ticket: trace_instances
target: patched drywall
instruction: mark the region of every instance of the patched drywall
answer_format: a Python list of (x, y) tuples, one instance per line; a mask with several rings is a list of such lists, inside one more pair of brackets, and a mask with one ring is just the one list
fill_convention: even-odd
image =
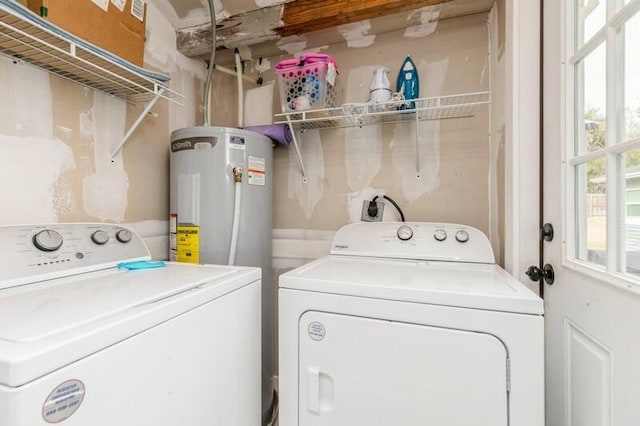
[(0, 149), (3, 153), (3, 158), (10, 158), (14, 164), (21, 164), (23, 167), (0, 167), (0, 179), (3, 183), (0, 198), (0, 204), (2, 208), (0, 225), (17, 224), (40, 222), (56, 222), (58, 218), (58, 212), (67, 212), (75, 207), (74, 199), (70, 195), (69, 187), (70, 183), (62, 178), (65, 172), (74, 167), (74, 159), (70, 148), (59, 140), (46, 139), (35, 136), (18, 136), (0, 135)]
[(411, 13), (407, 20), (411, 23), (406, 29), (404, 33), (404, 37), (415, 38), (420, 38), (425, 37), (431, 34), (436, 30), (440, 13), (438, 8), (432, 6), (419, 9)]
[(125, 133), (125, 127), (126, 105), (124, 101), (99, 93), (95, 93), (93, 106), (90, 112), (83, 114), (86, 120), (90, 121), (90, 130), (86, 132), (92, 140), (95, 167), (93, 172), (84, 177), (82, 185), (82, 197), (85, 214), (102, 221), (123, 222), (127, 206), (127, 191), (129, 186), (128, 177), (123, 166), (121, 150), (111, 162), (113, 147), (118, 145)]
[(83, 221), (101, 221), (142, 225), (157, 257), (166, 257), (166, 249), (159, 249), (167, 239), (168, 173), (168, 147), (170, 130), (195, 124), (200, 107), (201, 85), (206, 71), (203, 62), (186, 58), (175, 51), (175, 30), (153, 3), (148, 3), (145, 60), (145, 67), (171, 75), (171, 88), (186, 95), (182, 106), (169, 106), (166, 101), (159, 101), (112, 162), (110, 154), (143, 109), (144, 105), (134, 105), (51, 75), (34, 67), (0, 58), (0, 91), (4, 94), (0, 99), (0, 148), (3, 152), (0, 162), (0, 178), (5, 182), (0, 193), (0, 225), (8, 224)]
[(369, 20), (365, 20), (357, 22), (338, 26), (338, 31), (344, 38), (347, 43), (347, 46), (356, 48), (367, 47), (373, 44), (375, 40), (375, 34), (369, 34), (371, 28), (371, 24)]
[[(303, 182), (301, 168), (289, 168), (288, 179), (288, 194), (290, 199), (296, 200), (299, 206), (303, 211), (306, 218), (310, 219), (323, 195), (325, 188), (325, 171), (324, 154), (322, 146), (322, 142), (319, 130), (307, 130), (304, 135), (304, 143), (300, 145), (300, 156), (304, 165), (306, 174), (307, 182)], [(294, 149), (289, 149), (289, 162), (298, 164), (298, 158)], [(298, 133), (299, 140), (302, 135)]]
[(154, 3), (149, 3), (147, 9), (147, 22), (145, 52), (145, 63), (147, 67), (156, 69), (171, 76), (169, 87), (183, 96), (179, 103), (168, 103), (169, 127), (170, 131), (202, 122), (202, 111), (201, 107), (202, 99), (202, 85), (206, 77), (206, 64), (201, 60), (188, 58), (176, 51), (176, 36), (174, 28), (169, 24), (165, 16)]
[[(0, 103), (3, 112), (0, 116), (0, 149), (2, 153), (0, 160), (0, 178), (3, 183), (0, 192), (0, 225), (38, 222), (57, 221), (60, 211), (65, 212), (74, 208), (75, 202), (69, 191), (70, 182), (63, 178), (66, 172), (75, 167), (75, 161), (70, 146), (54, 134), (53, 106), (51, 94), (51, 87), (48, 75), (32, 67), (22, 64), (16, 64), (3, 57), (0, 61), (0, 92), (3, 94)], [(68, 136), (68, 129), (61, 132)]]
[[(345, 129), (345, 163), (347, 175), (347, 183), (351, 191), (359, 191), (370, 186), (372, 181), (381, 168), (382, 152), (382, 125), (372, 125), (363, 127), (350, 127)], [(343, 99), (345, 103), (344, 113), (357, 120), (358, 116), (366, 110), (362, 106), (363, 100), (369, 100), (370, 84), (378, 65), (369, 65), (351, 69), (347, 75)]]
[(284, 37), (277, 41), (276, 45), (279, 49), (284, 51), (291, 55), (296, 55), (303, 51), (307, 48), (307, 39), (302, 35), (293, 35), (295, 36)]
[[(474, 117), (435, 121), (421, 121), (417, 127), (414, 120), (399, 123), (337, 129), (308, 130), (298, 136), (309, 182), (303, 183), (293, 147), (276, 149), (274, 156), (274, 227), (334, 231), (345, 224), (361, 219), (362, 201), (377, 195), (387, 195), (399, 203), (408, 221), (436, 221), (461, 223), (477, 227), (489, 235), (496, 202), (496, 191), (490, 192), (490, 176), (495, 177), (497, 164), (491, 153), (489, 107), (479, 109)], [(421, 37), (408, 37), (403, 30), (377, 35), (371, 46), (354, 48), (346, 41), (331, 45), (325, 52), (336, 57), (345, 112), (357, 115), (357, 106), (368, 101), (373, 72), (377, 67), (385, 66), (391, 69), (389, 76), (392, 88), (396, 91), (396, 77), (405, 55), (410, 55), (418, 69), (420, 80), (420, 97), (428, 97), (488, 91), (490, 79), (488, 15), (484, 13), (460, 18), (438, 21), (434, 31)], [(428, 24), (436, 17), (423, 9), (413, 18), (416, 25)], [(397, 220), (398, 216), (391, 204), (386, 207), (384, 220)], [(292, 56), (283, 54), (269, 59), (273, 63)], [(266, 72), (265, 79), (273, 78), (272, 72)], [(273, 111), (281, 109), (277, 99)]]

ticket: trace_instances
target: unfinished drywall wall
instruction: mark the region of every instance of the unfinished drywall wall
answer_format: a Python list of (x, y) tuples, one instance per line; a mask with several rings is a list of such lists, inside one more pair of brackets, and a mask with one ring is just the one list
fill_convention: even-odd
[(150, 243), (156, 257), (166, 257), (168, 201), (168, 154), (169, 132), (175, 128), (195, 124), (198, 119), (200, 88), (205, 71), (203, 62), (185, 58), (175, 50), (175, 30), (152, 3), (148, 3), (145, 58), (145, 66), (172, 76), (171, 88), (186, 95), (184, 108), (160, 100), (112, 163), (111, 152), (143, 109), (143, 105), (129, 105), (120, 100), (56, 77), (36, 68), (0, 57), (0, 108), (3, 112), (0, 118), (0, 178), (3, 182), (0, 194), (0, 225), (31, 223), (83, 221), (100, 221), (132, 224)]
[[(500, 193), (496, 180), (499, 176), (499, 145), (490, 142), (490, 108), (485, 106), (472, 118), (420, 122), (418, 148), (416, 152), (415, 126), (412, 122), (348, 128), (306, 131), (299, 136), (302, 156), (309, 180), (304, 184), (293, 150), (285, 147), (277, 147), (274, 154), (274, 233), (288, 235), (293, 229), (300, 238), (321, 235), (329, 239), (335, 230), (348, 223), (360, 220), (362, 201), (383, 193), (398, 201), (408, 221), (431, 221), (456, 222), (473, 226), (498, 239), (500, 234), (495, 231)], [(435, 22), (425, 10), (421, 20), (431, 29), (423, 32), (401, 30), (374, 36), (375, 40), (367, 39), (367, 43), (358, 43), (354, 34), (369, 37), (364, 27), (344, 32), (345, 42), (321, 48), (336, 58), (343, 92), (342, 103), (366, 102), (369, 95), (369, 88), (375, 67), (386, 66), (391, 69), (389, 77), (394, 87), (399, 68), (406, 55), (410, 55), (418, 68), (420, 79), (420, 97), (427, 97), (485, 91), (490, 89), (491, 67), (488, 14), (480, 14)], [(288, 250), (276, 239), (274, 247), (283, 248), (282, 256), (297, 255), (289, 260), (290, 268), (317, 255), (319, 246), (328, 247), (324, 242), (316, 241), (308, 246), (312, 252), (306, 253), (302, 244), (300, 250)], [(284, 43), (282, 56), (269, 58), (273, 64), (290, 56), (291, 44)], [(398, 214), (390, 204), (385, 207), (384, 220), (398, 220)], [(287, 263), (274, 249), (275, 263), (285, 271)], [(266, 81), (276, 78), (271, 70), (263, 75)], [(416, 159), (420, 162), (420, 177), (417, 177)], [(304, 46), (304, 51), (315, 51), (314, 46)], [(280, 111), (280, 105), (277, 99), (273, 110)]]
[[(461, 223), (477, 227), (491, 237), (498, 258), (500, 258), (500, 214), (502, 191), (500, 180), (503, 174), (499, 127), (503, 125), (503, 101), (499, 100), (495, 107), (482, 107), (473, 118), (420, 122), (418, 147), (416, 151), (415, 124), (407, 123), (306, 131), (298, 135), (308, 179), (304, 184), (293, 148), (277, 147), (274, 153), (274, 233), (298, 230), (297, 236), (322, 235), (329, 238), (335, 230), (348, 223), (360, 220), (363, 201), (384, 193), (398, 202), (409, 221), (441, 221)], [(308, 46), (302, 37), (280, 40), (281, 55), (267, 59), (273, 64), (305, 51), (321, 51), (333, 55), (337, 60), (342, 91), (342, 103), (358, 103), (367, 101), (374, 70), (381, 65), (391, 69), (389, 76), (393, 89), (399, 68), (406, 55), (410, 55), (418, 68), (420, 79), (420, 96), (425, 97), (487, 91), (492, 83), (500, 90), (500, 73), (492, 81), (492, 66), (499, 65), (497, 55), (491, 56), (490, 41), (499, 44), (495, 36), (490, 40), (490, 32), (498, 34), (497, 16), (490, 19), (487, 13), (440, 21), (428, 10), (420, 10), (418, 24), (429, 26), (429, 31), (412, 31), (400, 30), (376, 35), (373, 40), (366, 30), (366, 24), (335, 29), (343, 34), (345, 42), (328, 46)], [(213, 98), (215, 102), (213, 123), (228, 126), (237, 124), (237, 92), (234, 77), (216, 72)], [(289, 258), (292, 267), (317, 255), (317, 245), (311, 244), (313, 254), (297, 249), (295, 258)], [(257, 58), (246, 58), (246, 74), (254, 78)], [(390, 203), (385, 209), (384, 220), (398, 220), (399, 216)], [(273, 110), (281, 111), (277, 84)], [(263, 73), (265, 82), (276, 79), (272, 69)], [(275, 250), (276, 262), (280, 267), (287, 264)], [(420, 177), (417, 177), (417, 158), (420, 164)], [(275, 238), (275, 246), (285, 248)], [(496, 131), (490, 138), (490, 127)], [(245, 90), (254, 86), (245, 83)]]

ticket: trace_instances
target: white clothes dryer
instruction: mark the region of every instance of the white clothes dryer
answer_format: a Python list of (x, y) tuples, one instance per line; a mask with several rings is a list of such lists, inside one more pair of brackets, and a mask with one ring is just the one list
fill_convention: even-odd
[(280, 426), (424, 426), (544, 426), (544, 398), (543, 301), (495, 263), (492, 248), (485, 235), (473, 227), (452, 224), (380, 222), (349, 224), (336, 232), (329, 255), (282, 275), (279, 282), (279, 358)]
[(114, 224), (55, 224), (51, 225), (0, 227), (0, 252), (3, 258), (0, 273), (0, 426), (43, 426), (53, 424), (68, 426), (193, 426), (228, 425), (257, 426), (261, 420), (260, 371), (261, 360), (260, 285), (260, 268), (178, 264), (149, 264), (150, 254), (140, 237), (129, 229)]

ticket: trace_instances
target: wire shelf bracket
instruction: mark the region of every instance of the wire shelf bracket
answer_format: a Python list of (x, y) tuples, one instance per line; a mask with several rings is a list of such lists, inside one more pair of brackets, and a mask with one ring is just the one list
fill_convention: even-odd
[(114, 162), (115, 158), (121, 149), (135, 131), (140, 124), (156, 103), (162, 95), (163, 89), (161, 88), (155, 96), (147, 104), (144, 109), (129, 129), (119, 144), (116, 146), (111, 155), (111, 161)]
[(293, 143), (296, 156), (302, 177), (303, 183), (307, 183), (308, 179), (306, 173), (306, 169), (305, 169), (300, 150), (299, 145), (295, 131), (292, 123), (290, 117), (287, 117), (287, 124), (290, 129), (292, 137), (292, 141)]

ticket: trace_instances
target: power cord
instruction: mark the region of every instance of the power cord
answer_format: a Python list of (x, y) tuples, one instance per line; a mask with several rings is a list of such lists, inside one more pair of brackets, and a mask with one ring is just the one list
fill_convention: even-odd
[[(376, 217), (378, 213), (378, 209), (376, 201), (379, 197), (377, 194), (369, 203), (367, 210), (367, 214), (371, 217)], [(382, 197), (390, 202), (396, 209), (399, 212), (402, 222), (405, 222), (405, 217), (403, 212), (397, 203), (392, 199), (386, 195), (382, 195)]]

